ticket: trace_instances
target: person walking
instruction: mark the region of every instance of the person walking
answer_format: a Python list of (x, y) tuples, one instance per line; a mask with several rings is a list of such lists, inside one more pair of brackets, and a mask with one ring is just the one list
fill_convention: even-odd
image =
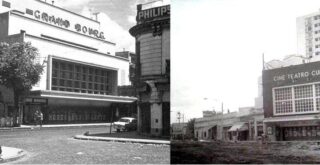
[(43, 115), (43, 114), (40, 110), (39, 113), (39, 123), (40, 127), (42, 127)]
[(39, 126), (42, 127), (43, 115), (43, 113), (39, 110), (38, 109), (35, 113), (35, 116), (37, 125), (41, 125)]

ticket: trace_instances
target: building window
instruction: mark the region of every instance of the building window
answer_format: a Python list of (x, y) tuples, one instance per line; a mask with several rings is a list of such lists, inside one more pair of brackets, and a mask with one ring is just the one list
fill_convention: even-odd
[(305, 86), (300, 86), (294, 87), (295, 105), (295, 111), (298, 112), (303, 112), (312, 111), (314, 110), (313, 103), (313, 87), (312, 85), (309, 85)]
[(320, 83), (313, 83), (315, 84), (303, 85), (287, 87), (277, 88), (273, 90), (274, 106), (274, 113), (277, 114), (285, 114), (304, 113), (308, 113), (313, 112), (320, 111)]
[(5, 1), (3, 0), (2, 2), (2, 6), (9, 8), (11, 7), (11, 6), (10, 2)]
[(293, 112), (292, 99), (292, 92), (291, 88), (282, 88), (274, 90), (275, 104), (275, 109), (276, 113), (288, 113)]
[[(52, 86), (51, 90), (65, 91), (72, 92), (82, 93), (99, 94), (103, 94), (103, 95), (112, 93), (110, 86), (112, 86), (112, 82), (109, 76), (115, 71), (109, 70), (107, 69), (94, 67), (86, 65), (69, 62), (55, 59), (53, 59), (52, 66)], [(112, 80), (115, 81), (117, 80)]]
[(310, 53), (311, 51), (312, 53), (312, 48), (311, 47), (308, 49)]

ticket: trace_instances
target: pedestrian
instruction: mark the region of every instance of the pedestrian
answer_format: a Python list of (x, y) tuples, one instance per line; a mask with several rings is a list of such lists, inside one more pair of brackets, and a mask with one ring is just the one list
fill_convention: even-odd
[(43, 115), (41, 111), (39, 110), (36, 111), (34, 116), (35, 116), (36, 125), (40, 125), (40, 127), (42, 127)]
[(39, 121), (40, 127), (42, 127), (43, 115), (43, 114), (40, 110), (39, 113)]
[(38, 110), (36, 110), (34, 114), (34, 121), (36, 127), (38, 123)]

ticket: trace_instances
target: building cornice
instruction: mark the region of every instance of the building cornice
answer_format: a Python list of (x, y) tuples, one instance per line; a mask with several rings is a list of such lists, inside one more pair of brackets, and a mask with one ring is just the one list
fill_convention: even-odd
[(164, 29), (169, 29), (170, 27), (170, 17), (166, 17), (168, 18), (164, 18), (157, 20), (150, 21), (139, 24), (136, 25), (129, 30), (129, 32), (132, 36), (136, 37), (136, 36), (144, 33), (151, 32), (157, 35), (157, 33), (162, 31)]
[(47, 41), (63, 45), (73, 47), (79, 49), (85, 50), (85, 51), (101, 55), (109, 57), (114, 58), (125, 61), (129, 61), (130, 60), (122, 57), (120, 57), (113, 55), (107, 54), (89, 49), (75, 45), (74, 45), (67, 43), (66, 43), (59, 41), (47, 38), (40, 37), (29, 34), (24, 34), (28, 37), (30, 37), (38, 39)]

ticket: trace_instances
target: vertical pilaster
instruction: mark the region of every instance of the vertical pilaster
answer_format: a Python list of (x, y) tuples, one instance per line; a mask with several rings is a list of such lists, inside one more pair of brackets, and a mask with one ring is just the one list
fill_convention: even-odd
[(256, 140), (258, 135), (257, 122), (258, 121), (254, 120), (254, 140)]
[(141, 133), (142, 130), (141, 129), (142, 124), (140, 123), (142, 123), (141, 114), (141, 110), (139, 104), (137, 104), (137, 122), (138, 120), (137, 125), (137, 129), (138, 133)]

